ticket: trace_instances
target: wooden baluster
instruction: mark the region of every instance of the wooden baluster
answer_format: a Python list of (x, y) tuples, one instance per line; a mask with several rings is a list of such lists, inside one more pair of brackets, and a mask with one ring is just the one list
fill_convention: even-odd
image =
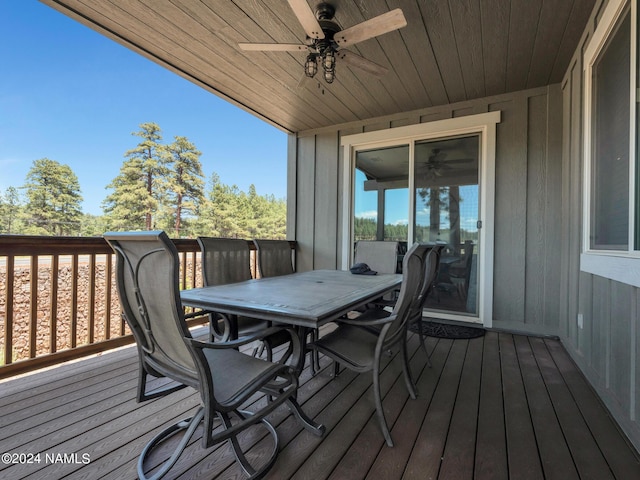
[(95, 342), (95, 304), (96, 282), (96, 257), (95, 253), (91, 253), (89, 258), (88, 287), (88, 343), (91, 344)]
[(71, 316), (70, 321), (71, 322), (70, 329), (70, 334), (71, 348), (75, 348), (77, 345), (77, 321), (78, 317), (77, 313), (78, 305), (78, 254), (73, 254), (71, 260), (72, 264), (71, 283), (71, 303), (70, 312)]
[(35, 358), (37, 350), (38, 309), (38, 267), (39, 259), (38, 255), (34, 255), (31, 257), (30, 268), (30, 312), (29, 335), (29, 358)]
[(14, 284), (15, 276), (14, 255), (8, 255), (6, 258), (6, 279), (5, 296), (6, 294), (5, 310), (4, 355), (4, 364), (7, 365), (11, 364), (13, 360), (13, 328), (14, 306)]
[(192, 288), (196, 287), (196, 252), (194, 251), (192, 252), (191, 253), (191, 283), (190, 288)]
[(49, 350), (51, 354), (57, 352), (57, 328), (58, 302), (57, 300), (59, 288), (59, 255), (55, 254), (52, 255), (51, 268), (50, 304), (51, 319), (50, 324), (50, 346)]
[(111, 311), (112, 291), (113, 285), (112, 281), (113, 265), (113, 255), (108, 254), (106, 255), (105, 276), (105, 302), (106, 300), (105, 309), (105, 339), (111, 339)]

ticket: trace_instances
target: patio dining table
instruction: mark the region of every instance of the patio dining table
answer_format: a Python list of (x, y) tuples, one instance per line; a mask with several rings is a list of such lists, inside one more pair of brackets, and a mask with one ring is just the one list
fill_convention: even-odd
[[(339, 270), (313, 270), (287, 275), (256, 279), (230, 284), (197, 288), (181, 291), (181, 298), (184, 305), (236, 316), (247, 316), (296, 327), (303, 346), (308, 332), (336, 319), (357, 308), (368, 303), (393, 290), (401, 284), (402, 274), (358, 275)], [(298, 363), (300, 370), (304, 363), (302, 357)], [(303, 347), (301, 355), (305, 354)]]

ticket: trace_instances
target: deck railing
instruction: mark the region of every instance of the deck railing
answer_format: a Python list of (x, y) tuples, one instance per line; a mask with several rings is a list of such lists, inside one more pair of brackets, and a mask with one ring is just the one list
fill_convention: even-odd
[[(0, 379), (132, 343), (134, 339), (122, 318), (115, 283), (115, 255), (102, 237), (53, 237), (0, 235)], [(202, 285), (199, 247), (195, 239), (175, 239), (174, 242), (180, 255), (181, 269), (180, 288), (192, 288)], [(252, 255), (252, 272), (255, 278), (255, 256)], [(202, 317), (190, 321), (194, 323), (207, 321)], [(252, 242), (248, 242), (251, 249), (255, 249)]]

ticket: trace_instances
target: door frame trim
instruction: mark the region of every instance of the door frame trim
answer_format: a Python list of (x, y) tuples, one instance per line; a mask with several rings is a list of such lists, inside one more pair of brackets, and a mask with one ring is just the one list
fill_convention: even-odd
[(479, 234), (479, 252), (478, 293), (479, 297), (478, 316), (473, 318), (465, 315), (437, 314), (443, 318), (479, 323), (488, 328), (492, 328), (493, 298), (495, 185), (496, 126), (501, 120), (501, 111), (495, 111), (486, 113), (380, 130), (345, 136), (341, 138), (344, 162), (343, 179), (342, 227), (339, 233), (339, 241), (342, 246), (341, 269), (348, 269), (352, 260), (353, 230), (352, 212), (354, 203), (354, 191), (352, 187), (354, 178), (355, 154), (358, 150), (389, 146), (405, 143), (412, 145), (415, 141), (441, 138), (459, 135), (476, 134), (480, 136), (479, 209), (479, 220), (483, 222)]

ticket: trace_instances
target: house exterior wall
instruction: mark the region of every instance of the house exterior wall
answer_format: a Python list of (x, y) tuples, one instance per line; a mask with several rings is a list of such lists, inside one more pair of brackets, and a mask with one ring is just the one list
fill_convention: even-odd
[[(582, 56), (607, 0), (598, 2), (562, 83), (540, 88), (322, 129), (300, 132), (289, 137), (289, 238), (298, 241), (297, 267), (301, 271), (316, 268), (338, 268), (341, 256), (342, 195), (343, 152), (340, 147), (341, 136), (499, 110), (503, 120), (497, 126), (494, 288), (493, 328), (534, 334), (557, 335), (635, 447), (640, 450), (640, 288), (580, 271), (583, 207), (583, 149), (582, 145), (583, 79)], [(583, 328), (578, 327), (578, 313), (583, 316)]]
[(289, 238), (298, 241), (297, 270), (340, 267), (343, 204), (342, 177), (344, 159), (340, 143), (342, 136), (500, 110), (502, 121), (497, 125), (496, 142), (496, 200), (493, 323), (494, 328), (543, 334), (557, 335), (559, 325), (560, 291), (560, 264), (562, 173), (562, 94), (559, 84), (551, 86), (411, 112), (323, 129), (303, 132), (290, 136), (289, 151)]
[[(640, 367), (640, 289), (626, 284), (581, 271), (580, 267), (581, 241), (583, 237), (583, 119), (584, 101), (583, 80), (583, 55), (607, 1), (601, 1), (596, 5), (594, 12), (561, 85), (563, 101), (562, 191), (561, 252), (561, 294), (559, 335), (566, 348), (637, 449), (640, 449)], [(583, 328), (578, 327), (578, 313), (583, 316)]]

